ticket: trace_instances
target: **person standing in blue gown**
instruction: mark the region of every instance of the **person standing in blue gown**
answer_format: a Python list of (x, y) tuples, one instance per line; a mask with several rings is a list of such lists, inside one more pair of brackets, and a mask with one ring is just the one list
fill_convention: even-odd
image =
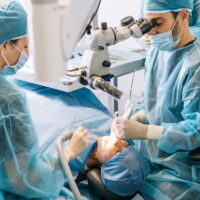
[(151, 172), (141, 189), (144, 199), (171, 200), (196, 200), (200, 199), (200, 162), (190, 160), (189, 155), (190, 151), (200, 146), (200, 58), (200, 43), (191, 32), (189, 24), (189, 16), (193, 9), (193, 1), (189, 0), (145, 0), (144, 7), (144, 17), (155, 22), (155, 26), (149, 33), (151, 45), (146, 57), (145, 70), (145, 83), (142, 100), (134, 109), (132, 119), (128, 120), (121, 117), (116, 118), (113, 122), (113, 127), (116, 137), (123, 139), (134, 139), (138, 150), (149, 162), (151, 166)]
[[(15, 84), (7, 79), (5, 75), (14, 75), (27, 61), (29, 52), (28, 47), (27, 24), (27, 14), (26, 12), (18, 0), (0, 1), (0, 199), (2, 200), (38, 198), (43, 199), (55, 199), (59, 194), (65, 181), (65, 176), (56, 153), (52, 155), (42, 154), (39, 150), (39, 146), (37, 136), (33, 125), (27, 100), (24, 93), (21, 92)], [(79, 128), (75, 132), (69, 144), (69, 146), (64, 148), (65, 155), (68, 160), (71, 160), (81, 153), (85, 149), (88, 144), (88, 132), (83, 128)]]

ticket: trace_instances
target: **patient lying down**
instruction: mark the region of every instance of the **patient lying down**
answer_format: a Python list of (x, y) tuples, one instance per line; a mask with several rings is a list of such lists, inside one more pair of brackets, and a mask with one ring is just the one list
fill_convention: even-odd
[(121, 152), (129, 146), (128, 142), (118, 139), (115, 137), (109, 136), (105, 136), (103, 137), (99, 137), (98, 141), (97, 142), (97, 146), (95, 150), (91, 153), (87, 161), (87, 164), (88, 168), (94, 168), (94, 167), (98, 168), (117, 154), (121, 153)]
[(100, 168), (101, 172), (101, 177), (104, 184), (107, 189), (116, 194), (122, 196), (129, 196), (137, 192), (140, 186), (144, 181), (149, 171), (149, 165), (147, 161), (140, 155), (137, 152), (134, 148), (134, 144), (129, 144), (128, 142), (118, 139), (113, 136), (105, 136), (99, 138), (97, 142), (96, 147), (94, 151), (90, 153), (89, 157), (86, 163), (88, 168)]

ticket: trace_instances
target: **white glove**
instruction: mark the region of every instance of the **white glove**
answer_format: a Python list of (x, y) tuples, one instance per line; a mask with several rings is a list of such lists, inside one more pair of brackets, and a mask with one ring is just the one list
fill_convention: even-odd
[(134, 121), (126, 119), (127, 118), (118, 117), (113, 120), (112, 127), (112, 133), (114, 133), (117, 138), (124, 139), (147, 139), (158, 140), (163, 131), (164, 128), (162, 126), (152, 125), (147, 125)]
[(150, 37), (148, 34), (144, 34), (146, 35), (142, 36), (141, 41), (142, 39), (142, 42), (148, 46), (152, 45), (151, 44)]
[(73, 159), (79, 155), (85, 150), (88, 145), (88, 138), (89, 134), (87, 130), (82, 127), (80, 127), (76, 129), (70, 141), (68, 146), (66, 147), (64, 151), (65, 155), (68, 160), (72, 160)]
[(139, 111), (130, 118), (130, 120), (137, 121), (137, 122), (146, 123), (144, 122), (148, 120), (146, 118), (145, 115), (145, 111), (143, 110), (141, 110)]

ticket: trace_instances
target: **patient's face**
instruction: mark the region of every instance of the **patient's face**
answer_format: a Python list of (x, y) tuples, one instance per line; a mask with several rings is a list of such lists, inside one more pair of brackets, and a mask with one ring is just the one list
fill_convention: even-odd
[(115, 138), (117, 137), (111, 136), (105, 136), (98, 139), (98, 142), (96, 150), (92, 153), (91, 158), (95, 159), (98, 163), (100, 165), (101, 165), (110, 159), (118, 153), (122, 152), (129, 144), (125, 141)]

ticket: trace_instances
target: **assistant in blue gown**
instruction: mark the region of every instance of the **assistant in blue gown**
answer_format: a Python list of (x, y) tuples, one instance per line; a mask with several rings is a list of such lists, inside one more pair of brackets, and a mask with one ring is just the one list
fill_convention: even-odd
[[(196, 200), (200, 199), (200, 162), (190, 160), (188, 155), (190, 151), (200, 146), (200, 58), (200, 44), (198, 39), (184, 46), (170, 51), (158, 51), (155, 47), (151, 46), (147, 55), (146, 64), (145, 83), (142, 102), (135, 108), (135, 112), (141, 110), (145, 110), (146, 119), (148, 124), (163, 126), (164, 130), (158, 141), (150, 140), (140, 140), (136, 141), (138, 151), (147, 158), (151, 164), (151, 172), (141, 190), (145, 199), (172, 200)], [(185, 1), (183, 6), (181, 1), (147, 0), (149, 7), (148, 9), (157, 10), (162, 3), (167, 6), (164, 8), (160, 7), (160, 9), (167, 9), (171, 6), (176, 6), (177, 2), (177, 9), (192, 3), (189, 1)]]

